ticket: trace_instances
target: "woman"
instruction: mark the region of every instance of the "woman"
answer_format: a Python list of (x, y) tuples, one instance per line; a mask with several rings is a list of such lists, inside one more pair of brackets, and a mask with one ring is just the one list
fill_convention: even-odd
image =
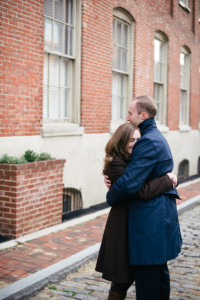
[[(117, 299), (125, 299), (127, 291), (134, 279), (134, 269), (129, 265), (128, 248), (128, 199), (123, 203), (121, 203), (111, 208), (105, 228), (95, 270), (101, 272), (103, 278), (112, 282), (108, 300)], [(106, 154), (104, 162), (103, 174), (108, 176), (111, 181), (111, 186), (122, 175), (131, 157), (132, 149), (138, 138), (141, 137), (139, 130), (135, 128), (132, 124), (127, 123), (118, 127), (114, 134), (108, 142), (105, 149)], [(134, 200), (135, 199), (143, 201), (147, 201), (160, 195), (167, 191), (173, 187), (173, 180), (176, 181), (176, 176), (171, 173), (169, 173), (160, 177), (145, 183), (141, 190), (130, 199)]]

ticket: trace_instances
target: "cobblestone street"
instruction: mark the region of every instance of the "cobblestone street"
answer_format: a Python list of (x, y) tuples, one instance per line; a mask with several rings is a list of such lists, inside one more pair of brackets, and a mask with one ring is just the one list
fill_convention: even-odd
[[(180, 222), (183, 240), (182, 252), (177, 259), (169, 262), (169, 266), (171, 279), (171, 295), (170, 299), (185, 300), (189, 299), (194, 300), (200, 299), (200, 207), (198, 204), (196, 207), (180, 215)], [(95, 261), (90, 261), (76, 272), (67, 276), (66, 278), (58, 283), (50, 284), (38, 294), (30, 299), (34, 300), (51, 299), (67, 300), (68, 299), (97, 300), (107, 299), (110, 283), (102, 279), (100, 274), (94, 271)], [(129, 289), (128, 294), (126, 299), (135, 299), (135, 291), (134, 286)]]

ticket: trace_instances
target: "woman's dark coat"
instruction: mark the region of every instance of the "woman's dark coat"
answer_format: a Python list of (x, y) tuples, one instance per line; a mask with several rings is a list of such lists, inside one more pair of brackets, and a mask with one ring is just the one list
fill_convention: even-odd
[[(103, 278), (114, 282), (123, 283), (131, 282), (134, 276), (133, 272), (133, 268), (129, 266), (128, 243), (128, 198), (127, 200), (119, 204), (112, 208), (109, 214), (106, 225), (99, 254), (97, 261), (96, 270), (102, 273)], [(146, 201), (159, 195), (172, 188), (172, 183), (170, 179), (167, 175), (165, 175), (149, 182), (145, 183), (141, 190), (134, 197), (143, 201)], [(127, 165), (127, 162), (117, 157), (110, 163), (107, 173), (112, 183), (113, 184), (123, 173)]]

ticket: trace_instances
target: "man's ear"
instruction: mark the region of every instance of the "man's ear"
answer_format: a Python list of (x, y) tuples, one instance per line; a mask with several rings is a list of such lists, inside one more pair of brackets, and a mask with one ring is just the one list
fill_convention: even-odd
[(147, 112), (142, 112), (142, 119), (145, 120), (149, 118), (149, 116)]

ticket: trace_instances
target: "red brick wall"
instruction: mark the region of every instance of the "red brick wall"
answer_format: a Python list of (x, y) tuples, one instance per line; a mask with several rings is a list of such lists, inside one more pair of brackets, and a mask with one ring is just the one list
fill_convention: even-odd
[(81, 87), (82, 91), (81, 96), (81, 112), (82, 126), (84, 126), (86, 133), (97, 133), (108, 132), (110, 124), (111, 114), (111, 104), (112, 82), (112, 32), (113, 12), (112, 1), (104, 1), (103, 6), (101, 1), (89, 1), (83, 1), (82, 12), (82, 62)]
[(112, 59), (112, 20), (113, 8), (118, 7), (122, 7), (128, 11), (133, 17), (135, 21), (134, 60), (133, 96), (137, 96), (143, 94), (148, 94), (153, 96), (153, 73), (154, 69), (153, 60), (153, 41), (155, 31), (159, 30), (165, 33), (169, 41), (168, 55), (169, 55), (168, 77), (167, 86), (168, 84), (167, 96), (168, 100), (167, 111), (167, 124), (171, 130), (178, 130), (179, 120), (180, 86), (180, 51), (181, 47), (186, 45), (191, 51), (191, 88), (190, 95), (191, 99), (190, 112), (190, 124), (193, 129), (197, 129), (199, 121), (199, 89), (200, 41), (200, 26), (198, 20), (198, 1), (195, 1), (195, 7), (193, 7), (193, 1), (190, 1), (191, 5), (191, 12), (189, 13), (182, 8), (177, 1), (166, 1), (162, 0), (154, 1), (111, 1), (105, 1), (104, 5), (100, 5), (98, 1), (85, 0), (83, 6), (82, 52), (82, 124), (85, 128), (85, 132), (104, 132), (109, 130), (109, 121), (111, 117), (111, 81), (112, 75), (111, 71)]
[[(191, 94), (190, 119), (192, 129), (197, 129), (199, 121), (199, 95), (200, 35), (200, 25), (198, 21), (198, 1), (190, 1), (191, 9), (190, 14), (182, 8), (177, 1), (172, 0), (168, 1), (162, 0), (153, 1), (111, 0), (101, 1), (93, 0), (82, 0), (82, 7), (81, 79), (81, 124), (84, 128), (86, 133), (101, 133), (108, 132), (110, 127), (111, 111), (112, 77), (112, 33), (113, 7), (123, 7), (132, 15), (135, 21), (134, 60), (133, 97), (142, 94), (148, 94), (153, 96), (153, 41), (155, 31), (160, 30), (164, 32), (169, 40), (168, 91), (167, 124), (171, 130), (177, 130), (179, 122), (180, 80), (180, 72), (179, 57), (181, 47), (185, 45), (191, 50)], [(41, 126), (42, 114), (43, 41), (44, 30), (43, 17), (44, 0), (28, 1), (21, 1), (1, 0), (0, 5), (0, 41), (1, 45), (0, 60), (0, 89), (1, 93), (0, 110), (0, 136), (27, 135), (39, 135)]]
[(42, 111), (42, 95), (43, 73), (43, 37), (44, 33), (43, 16), (43, 1), (39, 0), (34, 1), (20, 0), (15, 1), (9, 0), (1, 0), (0, 3), (0, 88), (1, 95), (0, 106), (0, 136), (11, 136), (36, 135), (40, 134)]
[(0, 164), (0, 235), (15, 238), (17, 238), (21, 236), (62, 222), (62, 207), (63, 185), (63, 169), (65, 160), (53, 160), (51, 161), (42, 161), (16, 165)]

